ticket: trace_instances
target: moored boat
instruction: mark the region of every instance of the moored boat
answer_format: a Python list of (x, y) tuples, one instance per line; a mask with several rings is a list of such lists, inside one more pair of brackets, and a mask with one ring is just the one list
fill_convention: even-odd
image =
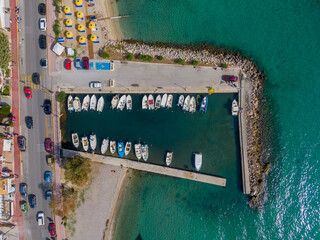
[(196, 101), (194, 96), (192, 96), (190, 102), (189, 108), (189, 112), (194, 113), (196, 110)]
[(154, 110), (154, 98), (152, 94), (151, 93), (148, 97), (148, 109), (150, 110)]
[(72, 133), (72, 142), (75, 148), (78, 148), (79, 146), (79, 138), (77, 133)]
[(178, 100), (178, 104), (176, 105), (183, 107), (184, 101), (184, 95), (180, 95)]
[(199, 171), (201, 169), (202, 163), (202, 153), (194, 153), (194, 162), (196, 170)]
[(206, 96), (202, 99), (200, 107), (199, 112), (205, 112), (206, 114), (208, 102), (208, 97)]
[(89, 95), (86, 95), (83, 101), (82, 106), (82, 110), (87, 111), (88, 111), (90, 99)]
[(171, 164), (173, 156), (173, 152), (167, 152), (166, 157), (166, 165), (169, 166)]
[(105, 154), (107, 151), (109, 144), (109, 139), (107, 138), (108, 139), (103, 139), (101, 147), (101, 154)]
[(116, 151), (116, 141), (110, 141), (110, 150), (111, 154), (114, 154)]
[(232, 110), (231, 108), (232, 112), (232, 116), (237, 116), (239, 111), (239, 107), (237, 101), (235, 100), (233, 100), (232, 105)]
[(127, 95), (126, 100), (126, 106), (127, 110), (132, 110), (132, 99), (131, 95)]
[(190, 100), (190, 95), (188, 95), (185, 99), (184, 101), (183, 108), (184, 111), (188, 111), (189, 110)]
[(139, 143), (140, 144), (135, 144), (134, 146), (135, 150), (135, 154), (138, 160), (140, 160), (142, 156), (141, 151), (141, 144)]
[(167, 99), (166, 106), (168, 108), (172, 108), (173, 96), (172, 94), (169, 94)]
[(73, 103), (73, 99), (72, 95), (69, 95), (67, 101), (68, 111), (72, 112), (74, 110)]
[(104, 107), (104, 100), (103, 96), (101, 96), (98, 101), (97, 106), (97, 110), (98, 112), (102, 112)]
[(75, 97), (74, 101), (73, 102), (73, 107), (75, 111), (76, 112), (80, 112), (81, 110), (81, 103), (79, 97)]
[(90, 101), (90, 110), (96, 110), (97, 100), (96, 96), (94, 95), (92, 95)]
[(131, 149), (131, 147), (132, 143), (130, 142), (126, 142), (125, 149), (125, 156), (126, 156), (130, 153)]
[(161, 95), (159, 95), (156, 97), (155, 104), (155, 109), (159, 109), (161, 105)]
[(122, 95), (118, 103), (117, 108), (118, 109), (122, 111), (124, 108), (126, 104), (126, 95)]
[(161, 104), (160, 106), (163, 108), (166, 106), (167, 100), (168, 95), (166, 94), (165, 93), (162, 97)]
[(117, 107), (119, 100), (119, 95), (115, 95), (112, 99), (111, 104), (111, 108), (113, 109)]
[(143, 160), (146, 161), (148, 160), (149, 153), (148, 152), (148, 145), (141, 145), (141, 152)]
[(123, 158), (125, 152), (124, 151), (124, 143), (122, 142), (118, 142), (118, 153), (121, 158)]
[(88, 138), (85, 136), (86, 137), (82, 137), (82, 145), (84, 150), (87, 151), (88, 151), (89, 146), (88, 142)]
[(148, 97), (145, 95), (144, 94), (142, 101), (142, 109), (148, 109)]
[(93, 151), (96, 149), (97, 144), (97, 140), (96, 135), (92, 133), (90, 136), (90, 146)]

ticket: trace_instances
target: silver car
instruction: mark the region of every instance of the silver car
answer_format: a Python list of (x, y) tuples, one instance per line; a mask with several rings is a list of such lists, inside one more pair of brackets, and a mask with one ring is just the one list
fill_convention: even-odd
[(80, 57), (76, 57), (74, 60), (74, 64), (75, 68), (80, 69), (81, 67), (81, 58)]
[(39, 21), (39, 29), (42, 31), (46, 31), (46, 19), (44, 18), (40, 18)]
[(89, 87), (92, 88), (96, 88), (101, 89), (102, 87), (102, 86), (101, 82), (95, 81), (93, 81), (89, 83)]

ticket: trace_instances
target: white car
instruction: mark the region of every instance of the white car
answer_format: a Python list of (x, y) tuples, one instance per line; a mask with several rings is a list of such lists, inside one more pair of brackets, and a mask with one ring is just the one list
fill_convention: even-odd
[(38, 211), (37, 216), (38, 225), (41, 226), (45, 224), (45, 217), (43, 212), (39, 212)]
[(97, 88), (101, 89), (102, 87), (102, 86), (101, 82), (95, 81), (93, 81), (89, 83), (89, 87), (92, 88)]
[(46, 31), (46, 19), (44, 18), (40, 18), (39, 21), (39, 29), (42, 31)]

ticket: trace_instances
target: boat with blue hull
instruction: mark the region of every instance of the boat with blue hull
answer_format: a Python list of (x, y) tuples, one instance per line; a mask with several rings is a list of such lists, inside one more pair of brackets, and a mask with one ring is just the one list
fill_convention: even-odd
[(206, 114), (207, 110), (208, 102), (208, 97), (206, 96), (202, 99), (200, 107), (199, 112), (205, 112)]
[(125, 153), (124, 147), (124, 143), (122, 142), (118, 142), (118, 153), (121, 158), (123, 158), (123, 157)]

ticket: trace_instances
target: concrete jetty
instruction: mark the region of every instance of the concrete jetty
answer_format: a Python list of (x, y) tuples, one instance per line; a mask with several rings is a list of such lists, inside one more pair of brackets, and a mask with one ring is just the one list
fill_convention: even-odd
[(72, 157), (78, 155), (88, 158), (95, 162), (98, 162), (111, 165), (118, 166), (135, 169), (164, 175), (196, 181), (226, 187), (226, 179), (224, 178), (213, 176), (192, 172), (176, 169), (168, 167), (151, 164), (146, 162), (142, 162), (125, 159), (88, 153), (71, 150), (63, 149), (63, 157)]

